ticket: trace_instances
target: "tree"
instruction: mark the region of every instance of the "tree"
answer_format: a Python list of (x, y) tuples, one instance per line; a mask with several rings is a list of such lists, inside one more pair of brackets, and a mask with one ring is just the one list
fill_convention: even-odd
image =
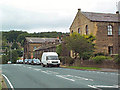
[(17, 50), (13, 50), (12, 53), (12, 55), (11, 60), (12, 58), (12, 63), (16, 63), (17, 58), (18, 60), (18, 55)]
[(62, 50), (62, 45), (60, 44), (56, 46), (56, 51), (60, 57)]
[(18, 57), (22, 57), (23, 55), (23, 51), (24, 50), (20, 49), (15, 50), (17, 51)]
[(11, 48), (12, 49), (19, 49), (19, 47), (17, 43), (15, 42), (13, 42), (13, 44)]
[(77, 54), (79, 54), (80, 57), (82, 60), (85, 55), (84, 54), (86, 53), (93, 52), (94, 47), (92, 43), (93, 42), (89, 40), (91, 39), (87, 39), (83, 36), (79, 34), (75, 33), (74, 33), (69, 36), (65, 38), (65, 40), (66, 44), (69, 49), (69, 50), (73, 50), (75, 53), (75, 58), (77, 58)]
[(17, 37), (17, 41), (21, 43), (21, 42), (25, 40), (25, 36), (26, 37), (30, 35), (27, 33), (23, 33), (21, 34)]
[(6, 55), (2, 55), (2, 64), (6, 64), (9, 60), (8, 56)]

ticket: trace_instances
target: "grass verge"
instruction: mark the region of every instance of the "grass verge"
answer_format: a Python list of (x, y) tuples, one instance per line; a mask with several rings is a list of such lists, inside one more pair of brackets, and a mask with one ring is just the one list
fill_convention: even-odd
[(65, 68), (77, 69), (84, 70), (101, 70), (101, 68), (91, 67), (83, 67), (71, 66), (66, 66)]
[(2, 83), (0, 81), (0, 90), (2, 90)]

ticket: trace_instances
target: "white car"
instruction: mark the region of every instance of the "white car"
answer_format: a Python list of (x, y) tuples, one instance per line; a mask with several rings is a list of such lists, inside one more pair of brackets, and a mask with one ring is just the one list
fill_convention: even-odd
[(6, 63), (10, 64), (13, 62), (9, 61)]
[(36, 65), (40, 65), (41, 63), (39, 59), (33, 59), (31, 63), (31, 64)]
[(47, 67), (51, 66), (55, 66), (59, 67), (60, 65), (60, 60), (58, 58), (58, 54), (55, 52), (44, 52), (42, 55), (42, 57), (41, 62), (43, 67), (47, 66)]
[(17, 63), (22, 64), (23, 64), (23, 60), (18, 60)]
[(28, 59), (25, 59), (24, 62), (26, 65), (28, 61)]

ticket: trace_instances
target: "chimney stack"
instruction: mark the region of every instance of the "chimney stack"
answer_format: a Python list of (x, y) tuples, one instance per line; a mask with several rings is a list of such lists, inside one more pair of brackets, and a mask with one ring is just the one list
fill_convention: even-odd
[(116, 14), (119, 15), (119, 11), (116, 11)]
[(81, 9), (79, 7), (78, 10), (79, 11), (81, 12)]

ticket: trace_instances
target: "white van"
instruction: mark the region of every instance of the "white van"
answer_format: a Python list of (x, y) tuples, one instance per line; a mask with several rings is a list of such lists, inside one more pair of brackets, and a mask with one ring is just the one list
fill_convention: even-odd
[(55, 52), (44, 52), (42, 55), (42, 57), (41, 62), (43, 67), (47, 66), (47, 67), (51, 66), (55, 66), (59, 67), (60, 65), (60, 60), (58, 58), (58, 54)]

